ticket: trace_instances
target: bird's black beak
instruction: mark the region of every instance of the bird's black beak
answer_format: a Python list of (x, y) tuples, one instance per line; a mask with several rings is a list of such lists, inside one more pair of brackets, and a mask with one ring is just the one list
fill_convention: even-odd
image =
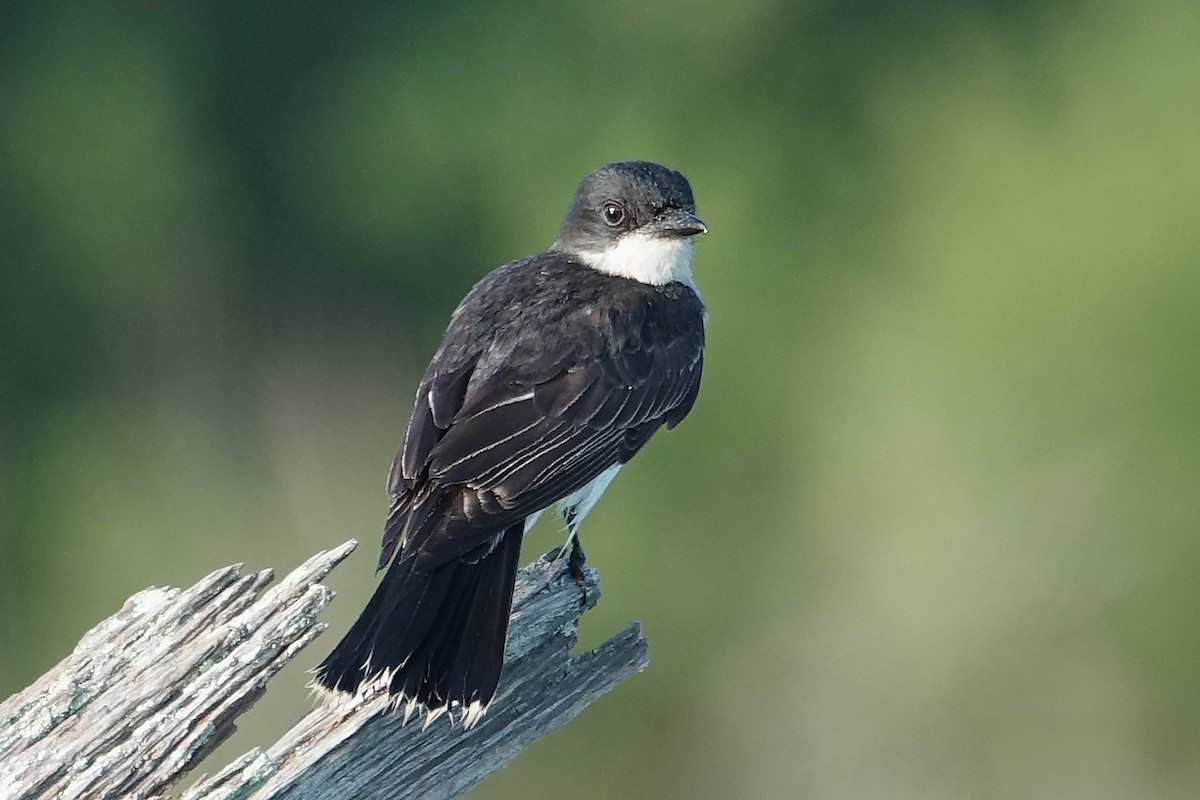
[(700, 218), (691, 212), (675, 208), (668, 208), (656, 219), (654, 225), (661, 232), (666, 235), (684, 237), (707, 233), (708, 228)]

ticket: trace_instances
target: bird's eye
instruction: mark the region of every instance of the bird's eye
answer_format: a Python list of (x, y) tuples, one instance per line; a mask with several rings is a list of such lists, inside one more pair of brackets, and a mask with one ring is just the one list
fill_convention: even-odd
[(615, 202), (608, 202), (603, 207), (602, 211), (605, 222), (610, 226), (617, 226), (625, 219), (625, 210), (621, 205)]

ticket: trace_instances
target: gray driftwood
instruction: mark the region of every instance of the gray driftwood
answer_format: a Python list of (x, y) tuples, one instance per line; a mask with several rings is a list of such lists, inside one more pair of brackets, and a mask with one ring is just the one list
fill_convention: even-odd
[[(261, 696), (269, 679), (325, 628), (316, 616), (334, 594), (319, 581), (356, 547), (353, 542), (316, 555), (270, 589), (271, 570), (242, 575), (240, 565), (218, 570), (187, 590), (151, 588), (132, 596), (118, 613), (86, 634), (73, 653), (27, 689), (0, 703), (0, 800), (44, 798), (160, 798), (234, 730), (234, 720)], [(520, 571), (500, 692), (483, 721), (468, 732), (441, 716), (423, 730), (423, 717), (403, 725), (403, 714), (389, 713), (386, 697), (376, 696), (313, 710), (269, 747), (253, 749), (211, 777), (204, 777), (183, 794), (183, 800), (337, 798), (455, 797), (510, 761), (528, 744), (569, 721), (591, 702), (648, 663), (646, 643), (636, 622), (594, 651), (571, 656), (578, 618), (598, 600), (597, 575), (589, 569), (582, 586), (566, 574), (565, 558), (553, 563), (544, 557)]]

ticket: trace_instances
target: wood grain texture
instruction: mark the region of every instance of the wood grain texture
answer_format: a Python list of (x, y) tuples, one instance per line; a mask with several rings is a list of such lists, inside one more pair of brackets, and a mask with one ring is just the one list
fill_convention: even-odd
[[(270, 569), (242, 576), (240, 565), (215, 571), (188, 590), (151, 588), (132, 596), (119, 612), (85, 635), (73, 653), (27, 689), (0, 703), (0, 799), (19, 800), (38, 798), (161, 798), (234, 730), (234, 721), (262, 695), (269, 680), (325, 627), (316, 617), (334, 594), (319, 581), (356, 547), (351, 542), (312, 557), (272, 588)], [(568, 575), (565, 561), (541, 558), (519, 574), (500, 690), (484, 721), (468, 732), (442, 716), (423, 729), (424, 718), (403, 724), (403, 713), (390, 713), (386, 697), (370, 696), (319, 706), (269, 747), (255, 748), (212, 776), (201, 779), (182, 795), (182, 799), (455, 797), (513, 759), (525, 746), (569, 721), (591, 702), (648, 663), (647, 646), (636, 622), (592, 652), (571, 655), (579, 616), (599, 599), (597, 576), (590, 568), (581, 584)]]

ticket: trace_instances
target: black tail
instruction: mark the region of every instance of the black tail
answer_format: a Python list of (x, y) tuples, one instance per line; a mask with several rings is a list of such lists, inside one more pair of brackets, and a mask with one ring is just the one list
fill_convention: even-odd
[(495, 694), (503, 662), (505, 641), (523, 533), (523, 523), (507, 529), (491, 552), (475, 552), (424, 570), (418, 553), (401, 555), (393, 561), (358, 621), (316, 670), (316, 683), (330, 690), (354, 693), (360, 686), (389, 672), (388, 692), (396, 698), (419, 703), (431, 712), (458, 709), (467, 728), (478, 719)]

